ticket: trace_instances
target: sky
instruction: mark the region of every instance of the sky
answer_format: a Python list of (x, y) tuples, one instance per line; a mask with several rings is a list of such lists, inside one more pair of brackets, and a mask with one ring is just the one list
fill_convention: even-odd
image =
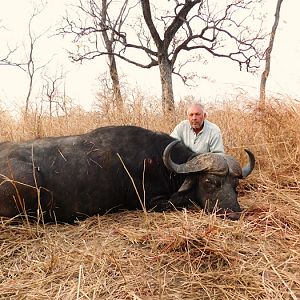
[[(283, 1), (281, 11), (280, 21), (275, 40), (271, 63), (271, 72), (267, 82), (267, 96), (274, 95), (288, 96), (293, 99), (300, 100), (300, 36), (298, 30), (298, 13), (300, 6), (300, 1), (295, 0), (291, 1)], [(107, 70), (105, 59), (79, 64), (71, 63), (66, 51), (71, 45), (69, 40), (61, 37), (49, 38), (49, 32), (41, 38), (36, 46), (37, 65), (42, 65), (51, 60), (47, 65), (47, 70), (53, 73), (62, 68), (66, 75), (66, 93), (77, 103), (81, 105), (86, 109), (90, 109), (95, 97), (99, 83), (97, 79), (99, 75)], [(194, 87), (185, 87), (179, 78), (174, 77), (174, 88), (175, 102), (184, 97), (191, 94), (202, 101), (216, 101), (233, 97), (241, 93), (248, 93), (250, 97), (259, 97), (260, 72), (255, 75), (244, 72), (240, 72), (237, 66), (231, 62), (218, 59), (211, 59), (207, 65), (193, 64), (194, 69), (200, 77), (206, 77), (197, 81)], [(17, 44), (22, 48), (22, 43), (28, 39), (28, 21), (32, 13), (33, 3), (41, 3), (36, 0), (0, 0), (1, 7), (0, 14), (0, 30), (1, 46), (0, 57), (6, 45), (12, 48)], [(18, 68), (7, 66), (0, 66), (0, 102), (13, 106), (25, 102), (27, 83), (25, 73)], [(119, 63), (119, 68), (132, 87), (139, 87), (146, 95), (160, 97), (161, 89), (158, 68), (151, 70), (144, 70), (125, 63)], [(54, 27), (65, 13), (67, 0), (50, 0), (42, 13), (34, 20), (33, 27), (34, 32), (41, 33), (48, 30), (50, 26)], [(276, 0), (265, 0), (267, 20), (270, 31), (274, 20)], [(35, 87), (40, 84), (42, 78), (36, 77)], [(40, 90), (36, 87), (35, 97), (40, 97)]]

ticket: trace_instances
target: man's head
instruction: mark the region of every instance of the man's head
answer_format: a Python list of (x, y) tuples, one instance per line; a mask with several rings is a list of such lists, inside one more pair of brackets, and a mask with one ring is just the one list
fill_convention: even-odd
[(206, 113), (202, 104), (198, 103), (193, 103), (189, 105), (187, 109), (187, 116), (191, 126), (193, 129), (198, 130), (202, 127), (204, 120), (206, 117)]

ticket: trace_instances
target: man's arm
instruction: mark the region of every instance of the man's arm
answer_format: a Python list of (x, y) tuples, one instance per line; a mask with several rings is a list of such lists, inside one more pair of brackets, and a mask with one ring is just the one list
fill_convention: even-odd
[(217, 153), (224, 153), (224, 146), (221, 132), (220, 130), (216, 130), (211, 136), (210, 145), (209, 144), (210, 152)]
[(179, 140), (182, 140), (181, 133), (181, 128), (180, 124), (177, 124), (172, 132), (171, 132), (170, 136), (171, 136)]

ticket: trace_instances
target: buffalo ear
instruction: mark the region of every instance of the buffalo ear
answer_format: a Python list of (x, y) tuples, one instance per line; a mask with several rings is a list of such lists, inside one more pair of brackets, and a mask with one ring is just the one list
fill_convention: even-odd
[(179, 189), (178, 192), (186, 192), (192, 189), (193, 187), (196, 183), (196, 177), (191, 175), (188, 175)]

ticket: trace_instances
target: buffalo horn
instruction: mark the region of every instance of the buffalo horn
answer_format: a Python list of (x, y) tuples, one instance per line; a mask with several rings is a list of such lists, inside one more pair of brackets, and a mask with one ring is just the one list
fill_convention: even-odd
[(200, 155), (192, 155), (192, 159), (185, 163), (177, 164), (173, 162), (170, 156), (171, 150), (175, 144), (179, 143), (179, 141), (172, 141), (165, 149), (163, 155), (163, 160), (166, 167), (171, 171), (178, 173), (182, 173), (184, 174), (198, 172), (211, 172), (218, 175), (225, 175), (228, 171), (228, 166), (226, 160), (221, 156), (215, 153), (208, 153)]
[(248, 155), (249, 160), (248, 164), (243, 167), (242, 170), (242, 178), (246, 178), (253, 170), (255, 165), (255, 159), (254, 155), (250, 150), (246, 149), (244, 149), (245, 151)]
[(184, 165), (186, 164), (177, 164), (172, 161), (170, 157), (171, 149), (172, 149), (174, 145), (178, 144), (180, 141), (178, 140), (176, 140), (168, 144), (163, 153), (163, 161), (166, 167), (171, 171), (177, 173), (188, 173), (187, 169), (186, 171)]

